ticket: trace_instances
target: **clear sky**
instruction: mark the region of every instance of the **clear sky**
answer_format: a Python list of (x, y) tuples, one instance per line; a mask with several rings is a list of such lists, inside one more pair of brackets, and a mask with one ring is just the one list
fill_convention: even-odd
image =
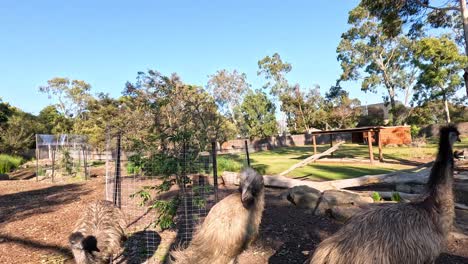
[[(28, 112), (37, 113), (45, 106), (51, 103), (46, 96), (38, 92), (38, 87), (54, 77), (65, 77), (84, 80), (92, 85), (93, 93), (106, 92), (115, 97), (120, 96), (126, 81), (134, 81), (137, 73), (152, 68), (166, 74), (177, 72), (186, 83), (205, 86), (208, 76), (223, 68), (245, 72), (253, 88), (259, 88), (264, 82), (257, 75), (257, 61), (265, 56), (278, 52), (284, 60), (292, 64), (294, 70), (287, 76), (291, 83), (298, 83), (304, 88), (309, 88), (316, 84), (321, 85), (323, 93), (334, 83), (340, 72), (340, 66), (336, 59), (336, 49), (341, 35), (348, 27), (347, 22), (348, 12), (359, 2), (355, 0), (331, 1), (327, 0), (291, 1), (264, 0), (250, 1), (162, 1), (153, 0), (141, 1), (52, 0), (35, 1), (2, 0), (0, 4), (0, 98)], [(363, 94), (357, 84), (349, 84), (344, 87), (351, 91), (351, 96), (359, 98), (363, 104), (381, 102), (381, 94)]]

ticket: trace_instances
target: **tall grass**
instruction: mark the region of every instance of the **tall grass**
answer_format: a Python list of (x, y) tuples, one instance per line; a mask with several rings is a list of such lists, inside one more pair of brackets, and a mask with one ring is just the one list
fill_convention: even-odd
[(23, 158), (16, 156), (12, 156), (4, 154), (0, 154), (0, 174), (8, 173), (17, 168), (23, 163)]
[(242, 170), (243, 164), (237, 160), (231, 159), (228, 157), (218, 157), (217, 160), (218, 174), (219, 174), (225, 171), (238, 172)]

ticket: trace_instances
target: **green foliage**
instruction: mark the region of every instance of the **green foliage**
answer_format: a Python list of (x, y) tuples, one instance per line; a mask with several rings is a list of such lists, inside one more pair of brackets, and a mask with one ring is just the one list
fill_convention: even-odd
[(382, 198), (378, 192), (373, 192), (372, 195), (372, 199), (376, 202), (378, 202), (382, 200)]
[(47, 94), (50, 98), (54, 97), (59, 102), (55, 105), (60, 112), (62, 114), (67, 117), (80, 117), (86, 108), (88, 102), (92, 97), (90, 94), (91, 85), (81, 80), (71, 80), (67, 78), (60, 77), (56, 77), (48, 81), (47, 85), (39, 87), (39, 91)]
[(421, 129), (421, 128), (416, 125), (412, 124), (414, 125), (411, 125), (410, 130), (411, 136), (413, 139), (417, 138)]
[(243, 134), (252, 138), (257, 137), (263, 138), (266, 137), (271, 136), (277, 133), (277, 126), (275, 114), (275, 105), (267, 98), (266, 94), (260, 91), (255, 92), (249, 91), (240, 107), (238, 108), (239, 124), (240, 122)]
[(427, 102), (435, 100), (442, 100), (446, 106), (444, 106), (446, 117), (446, 121), (450, 123), (450, 114), (448, 106), (448, 102), (451, 98), (455, 97), (457, 92), (463, 85), (463, 80), (459, 73), (468, 65), (468, 58), (461, 54), (456, 44), (446, 36), (440, 38), (430, 37), (421, 39), (414, 49), (414, 62), (421, 71), (418, 77), (413, 100), (417, 102), (421, 105)]
[(147, 202), (151, 200), (152, 197), (150, 192), (156, 188), (153, 186), (143, 186), (142, 189), (134, 193), (129, 196), (130, 198), (134, 198), (138, 197), (140, 199), (139, 206), (143, 206), (147, 204)]
[(38, 176), (45, 176), (45, 172), (46, 172), (44, 168), (40, 167), (39, 166), (37, 173)]
[(0, 99), (0, 127), (4, 125), (8, 120), (8, 119), (13, 113), (12, 107), (7, 103), (3, 102), (1, 98)]
[(101, 166), (107, 163), (104, 161), (99, 160), (95, 160), (91, 162), (90, 166), (92, 167), (96, 167)]
[(392, 201), (399, 202), (401, 201), (401, 197), (399, 193), (400, 192), (393, 192), (391, 198)]
[(158, 224), (162, 230), (167, 229), (173, 227), (174, 223), (173, 219), (175, 215), (180, 201), (178, 197), (176, 197), (168, 201), (162, 200), (152, 200), (152, 192), (158, 194), (163, 192), (167, 192), (174, 183), (172, 180), (164, 180), (162, 184), (155, 186), (143, 186), (142, 189), (130, 195), (130, 198), (139, 198), (138, 206), (145, 206), (149, 204), (148, 208), (157, 210), (157, 218), (153, 224), (158, 227)]
[[(135, 119), (140, 112), (136, 111), (131, 113), (129, 109), (125, 107), (119, 107), (124, 104), (122, 98), (116, 99), (111, 98), (106, 94), (99, 94), (97, 98), (92, 98), (87, 101), (86, 111), (80, 115), (84, 118), (75, 119), (73, 125), (73, 130), (79, 134), (87, 135), (89, 143), (99, 150), (105, 150), (106, 135), (111, 132), (114, 136), (117, 131), (126, 131), (127, 124), (133, 124)], [(124, 147), (128, 144), (125, 137), (123, 143)], [(142, 132), (138, 133), (132, 132), (135, 136), (140, 136)]]
[(389, 36), (381, 33), (386, 31), (381, 22), (377, 17), (370, 14), (368, 9), (361, 4), (349, 13), (349, 18), (348, 22), (352, 27), (342, 35), (342, 39), (337, 47), (338, 59), (341, 63), (342, 71), (343, 71), (339, 79), (343, 81), (354, 80), (362, 80), (361, 85), (361, 91), (377, 92), (380, 87), (385, 88), (388, 94), (385, 100), (389, 102), (391, 106), (392, 124), (396, 125), (398, 120), (394, 112), (396, 107), (396, 92), (399, 90), (405, 90), (410, 89), (413, 84), (416, 72), (412, 63), (411, 65), (411, 51), (415, 41), (405, 36)]
[(267, 82), (264, 86), (265, 89), (270, 89), (270, 94), (278, 96), (284, 93), (284, 90), (289, 88), (289, 85), (285, 77), (286, 74), (291, 71), (292, 67), (289, 63), (283, 61), (278, 53), (274, 53), (271, 57), (267, 56), (258, 62), (258, 69), (257, 75), (263, 75), (267, 81)]
[(35, 134), (42, 132), (44, 128), (42, 124), (38, 121), (36, 117), (28, 113), (26, 113), (16, 108), (11, 108), (12, 113), (9, 117), (7, 122), (0, 127), (0, 148), (3, 152), (11, 154), (21, 154), (25, 153), (29, 149), (33, 149), (35, 145)]
[(217, 158), (217, 162), (218, 174), (219, 174), (225, 171), (238, 172), (242, 169), (243, 165), (242, 163), (236, 160), (232, 159), (228, 157), (218, 156)]
[(65, 148), (66, 149), (62, 149), (62, 156), (60, 164), (62, 169), (66, 172), (67, 175), (71, 175), (73, 172), (73, 159), (70, 154), (70, 152), (69, 150)]
[(126, 169), (128, 174), (138, 174), (142, 172), (143, 162), (143, 158), (141, 154), (134, 154), (128, 158), (128, 161)]
[(351, 128), (355, 127), (358, 123), (361, 112), (360, 103), (359, 99), (351, 99), (348, 92), (344, 90), (337, 84), (336, 86), (332, 86), (329, 91), (326, 95), (326, 109), (328, 113), (328, 124), (335, 128)]
[(154, 225), (159, 227), (163, 230), (171, 228), (175, 226), (174, 220), (180, 200), (178, 197), (176, 197), (168, 201), (158, 200), (155, 201), (153, 205), (150, 206), (151, 209), (156, 209), (158, 213), (157, 219), (155, 220)]
[(0, 154), (0, 174), (8, 173), (16, 169), (24, 162), (23, 158), (22, 158), (18, 156), (13, 156), (5, 154)]
[(70, 118), (61, 113), (57, 110), (56, 106), (50, 105), (41, 110), (38, 116), (38, 121), (44, 125), (45, 129), (44, 133), (51, 134), (56, 134), (67, 133), (72, 130), (73, 122)]
[(395, 0), (362, 0), (360, 6), (367, 8), (373, 16), (379, 17), (385, 34), (390, 37), (396, 36), (402, 33), (404, 28), (409, 29), (407, 34), (413, 37), (420, 36), (431, 27), (436, 28), (446, 28), (458, 30), (462, 28), (459, 6), (459, 1), (445, 1), (444, 3), (436, 1), (429, 1), (409, 0), (405, 1)]
[(228, 117), (235, 122), (234, 113), (234, 108), (242, 102), (243, 95), (249, 90), (250, 84), (248, 84), (246, 78), (247, 78), (245, 73), (238, 73), (235, 69), (232, 73), (224, 69), (223, 70), (217, 71), (216, 74), (209, 76), (211, 78), (208, 82), (207, 88), (211, 93), (215, 101), (218, 106), (220, 111), (224, 116)]

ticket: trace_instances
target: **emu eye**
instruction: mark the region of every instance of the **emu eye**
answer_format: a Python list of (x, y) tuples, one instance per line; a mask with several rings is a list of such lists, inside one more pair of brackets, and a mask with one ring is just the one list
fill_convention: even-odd
[(256, 196), (258, 191), (257, 189), (253, 188), (251, 189), (250, 190), (251, 194), (254, 196)]

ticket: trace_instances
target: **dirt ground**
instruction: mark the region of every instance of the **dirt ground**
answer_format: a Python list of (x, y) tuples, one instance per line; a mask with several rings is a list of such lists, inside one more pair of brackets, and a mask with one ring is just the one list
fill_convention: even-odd
[[(67, 238), (73, 228), (74, 223), (88, 202), (104, 198), (104, 178), (98, 177), (86, 182), (61, 184), (43, 183), (29, 180), (7, 181), (0, 181), (0, 263), (71, 263), (71, 254), (67, 246)], [(240, 256), (239, 263), (244, 264), (275, 263), (302, 263), (319, 242), (339, 229), (341, 225), (327, 218), (314, 216), (296, 208), (280, 197), (283, 190), (275, 189), (267, 189), (266, 196), (266, 209), (262, 220), (260, 236), (256, 242), (245, 252)], [(447, 251), (438, 259), (437, 263), (468, 263), (468, 239), (451, 237), (449, 243)], [(170, 230), (155, 234), (158, 238), (152, 262), (158, 263), (162, 262), (176, 236), (176, 230)], [(140, 260), (133, 263), (142, 263), (146, 260)], [(225, 195), (232, 190), (224, 190)]]

